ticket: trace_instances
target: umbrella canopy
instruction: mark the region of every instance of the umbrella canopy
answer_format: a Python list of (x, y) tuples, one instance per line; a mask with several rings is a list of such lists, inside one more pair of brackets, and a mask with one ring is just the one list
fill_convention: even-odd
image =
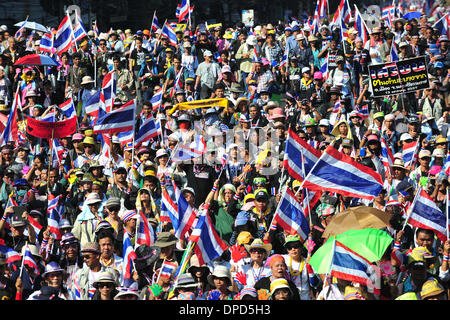
[(387, 248), (393, 240), (386, 232), (378, 229), (370, 228), (360, 230), (350, 230), (342, 234), (329, 238), (312, 256), (309, 262), (316, 273), (323, 274), (328, 274), (334, 253), (334, 240), (338, 241), (347, 247), (368, 260), (372, 263), (381, 259)]
[(332, 236), (340, 234), (348, 230), (353, 229), (357, 230), (359, 229), (372, 228), (379, 229), (387, 226), (392, 215), (375, 208), (366, 206), (358, 206), (356, 207), (352, 207), (335, 215), (327, 226), (322, 236), (324, 238), (328, 238)]
[(20, 27), (25, 23), (24, 27), (27, 29), (29, 29), (39, 31), (46, 33), (50, 32), (47, 28), (40, 24), (35, 22), (27, 21), (22, 21), (17, 23), (13, 26), (17, 26)]
[(21, 57), (13, 64), (16, 65), (36, 65), (51, 66), (55, 66), (59, 64), (55, 61), (55, 60), (48, 56), (40, 54), (32, 54)]
[(410, 20), (415, 19), (419, 19), (422, 14), (420, 11), (412, 11), (407, 13), (402, 17), (405, 19)]

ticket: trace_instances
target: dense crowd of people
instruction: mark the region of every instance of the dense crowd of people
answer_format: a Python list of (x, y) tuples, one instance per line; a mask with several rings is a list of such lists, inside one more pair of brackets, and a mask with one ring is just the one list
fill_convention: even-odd
[[(17, 89), (20, 95), (18, 118), (19, 139), (2, 145), (0, 159), (0, 200), (3, 210), (0, 226), (0, 238), (3, 250), (0, 256), (0, 295), (3, 300), (113, 300), (135, 299), (144, 300), (351, 300), (395, 299), (424, 300), (448, 298), (450, 240), (442, 243), (429, 228), (417, 228), (404, 223), (416, 191), (420, 188), (426, 191), (445, 214), (447, 205), (449, 137), (449, 76), (450, 58), (448, 37), (432, 26), (437, 19), (424, 14), (418, 19), (395, 18), (390, 29), (384, 21), (372, 29), (366, 43), (354, 27), (354, 18), (347, 22), (347, 38), (341, 39), (339, 26), (322, 19), (318, 32), (314, 34), (309, 24), (296, 21), (247, 27), (243, 24), (208, 28), (204, 25), (176, 29), (177, 45), (173, 46), (160, 30), (111, 30), (98, 34), (91, 30), (77, 45), (77, 49), (60, 54), (49, 53), (59, 64), (54, 67), (13, 65), (22, 56), (40, 52), (41, 33), (28, 31), (15, 39), (12, 29), (3, 26), (0, 35), (0, 112), (5, 126)], [(286, 139), (289, 129), (321, 153), (330, 145), (380, 174), (384, 182), (383, 191), (371, 201), (324, 191), (309, 210), (310, 230), (308, 244), (297, 234), (289, 234), (279, 226), (271, 227), (280, 198), (286, 187), (292, 188), (303, 204), (302, 183), (288, 174), (284, 167)], [(308, 260), (326, 241), (322, 234), (332, 219), (348, 208), (361, 205), (372, 207), (389, 214), (390, 220), (383, 230), (393, 238), (382, 259), (373, 263), (380, 267), (379, 293), (359, 283), (315, 273)], [(160, 133), (136, 149), (119, 134), (111, 135), (111, 154), (105, 160), (103, 135), (92, 132), (95, 117), (86, 111), (86, 103), (101, 88), (104, 77), (111, 72), (115, 73), (116, 89), (113, 111), (135, 98), (138, 109), (135, 120), (135, 133), (151, 115), (160, 125)], [(173, 281), (186, 249), (187, 238), (177, 239), (172, 222), (162, 219), (161, 208), (164, 191), (174, 197), (176, 186), (197, 215), (208, 205), (208, 215), (216, 232), (228, 247), (218, 258), (205, 263), (193, 252), (184, 272)], [(398, 61), (425, 55), (429, 80), (428, 89), (385, 97), (373, 97), (369, 83), (369, 66), (392, 61), (391, 46), (398, 48)], [(58, 121), (66, 118), (59, 106), (70, 97), (75, 102), (78, 125), (75, 133), (58, 140), (63, 149), (59, 163), (55, 167), (48, 139), (37, 138), (27, 133), (27, 117), (41, 119), (54, 110)], [(136, 245), (131, 285), (125, 285), (123, 241), (127, 236), (135, 247), (137, 223), (142, 212), (157, 236), (153, 245)], [(179, 144), (187, 145), (201, 135), (206, 143), (206, 153), (191, 160), (173, 161), (174, 151)], [(213, 98), (227, 98), (227, 107), (210, 107), (172, 111), (178, 103)], [(48, 200), (59, 196), (64, 211), (57, 227), (62, 237), (55, 237), (55, 226), (48, 223)], [(403, 145), (418, 140), (417, 161), (407, 165), (402, 157)], [(388, 171), (381, 161), (381, 139), (392, 151), (395, 160)], [(9, 263), (8, 249), (17, 252), (23, 258)], [(24, 262), (27, 250), (36, 264), (36, 269)], [(167, 263), (177, 266), (166, 275), (162, 270)], [(151, 98), (162, 88), (162, 103)], [(38, 233), (30, 222), (30, 217), (42, 227)], [(369, 114), (365, 116), (360, 112), (366, 105)]]

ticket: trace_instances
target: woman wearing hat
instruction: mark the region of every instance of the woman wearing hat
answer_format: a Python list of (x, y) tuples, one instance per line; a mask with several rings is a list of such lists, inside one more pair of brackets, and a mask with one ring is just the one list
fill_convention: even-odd
[(93, 284), (93, 285), (96, 290), (90, 300), (114, 300), (114, 298), (119, 292), (117, 289), (117, 284), (115, 279), (113, 275), (108, 271), (106, 271), (101, 273), (99, 277)]
[(192, 276), (198, 284), (198, 288), (197, 297), (204, 299), (206, 298), (206, 294), (213, 288), (208, 281), (207, 276), (211, 273), (210, 269), (206, 264), (200, 265), (198, 257), (194, 253), (190, 259), (188, 271)]
[(58, 261), (59, 265), (66, 271), (67, 275), (65, 281), (65, 285), (70, 291), (72, 288), (73, 280), (76, 273), (79, 270), (83, 267), (83, 259), (81, 253), (81, 247), (80, 243), (76, 237), (71, 233), (67, 233), (62, 236), (60, 243), (61, 254)]
[(286, 279), (279, 279), (272, 281), (270, 285), (270, 295), (269, 300), (293, 300), (293, 293)]
[(342, 143), (343, 139), (347, 138), (353, 141), (354, 142), (354, 146), (358, 146), (359, 144), (360, 143), (356, 144), (352, 134), (351, 129), (348, 123), (345, 119), (341, 119), (335, 124), (331, 133), (334, 137), (335, 137), (332, 143), (334, 147), (334, 148), (339, 149), (339, 148)]
[(206, 298), (208, 300), (233, 300), (234, 294), (230, 289), (233, 284), (232, 277), (230, 271), (227, 266), (221, 265), (217, 265), (214, 269), (213, 273), (207, 276), (208, 282), (214, 289), (211, 290), (207, 293)]

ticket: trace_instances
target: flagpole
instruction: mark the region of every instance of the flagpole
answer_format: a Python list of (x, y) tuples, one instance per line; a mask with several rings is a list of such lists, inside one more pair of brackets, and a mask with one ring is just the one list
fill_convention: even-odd
[(449, 224), (448, 207), (449, 203), (448, 198), (449, 200), (448, 186), (446, 189), (446, 224), (447, 238), (448, 241), (449, 237)]
[[(69, 15), (68, 11), (66, 11), (66, 14), (68, 18), (69, 23), (71, 27), (71, 36), (75, 45), (76, 50), (78, 51), (78, 47), (76, 42), (73, 30), (73, 27), (70, 16)], [(76, 15), (76, 12), (75, 13)]]
[[(19, 278), (21, 278), (24, 266), (25, 254), (23, 254), (22, 257), (22, 261), (20, 271)], [(28, 245), (28, 241), (26, 241), (25, 248), (25, 252), (26, 254), (26, 250)]]
[[(413, 209), (414, 209), (415, 204), (420, 193), (422, 188), (419, 183), (419, 188), (417, 189), (416, 194), (410, 207), (409, 208), (407, 217), (402, 228), (402, 232), (404, 230), (409, 219)], [(447, 228), (448, 230), (448, 227)]]

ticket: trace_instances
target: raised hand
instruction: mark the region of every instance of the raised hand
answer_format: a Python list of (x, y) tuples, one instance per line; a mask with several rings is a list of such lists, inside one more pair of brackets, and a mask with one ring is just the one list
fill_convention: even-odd
[(233, 262), (237, 263), (239, 260), (247, 256), (247, 254), (244, 248), (244, 247), (241, 246), (237, 244), (234, 245), (230, 247), (231, 256), (233, 260)]
[(245, 286), (247, 283), (247, 275), (245, 274), (241, 271), (240, 271), (236, 273), (234, 278), (236, 279), (234, 280), (240, 284)]

